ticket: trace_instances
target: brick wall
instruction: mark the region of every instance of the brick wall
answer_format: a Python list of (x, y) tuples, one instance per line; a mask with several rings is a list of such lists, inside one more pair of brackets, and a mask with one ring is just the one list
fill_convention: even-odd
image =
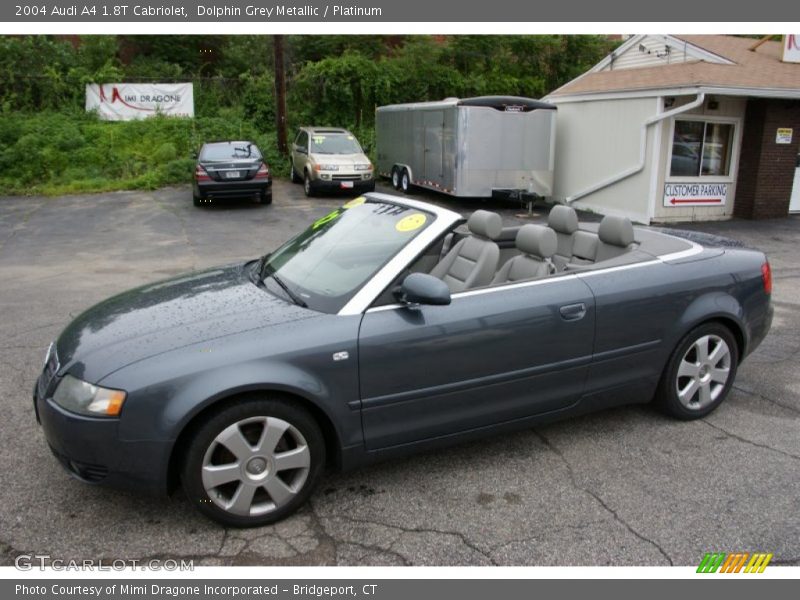
[[(783, 217), (787, 215), (792, 189), (800, 140), (800, 101), (749, 99), (747, 105), (739, 163), (734, 215), (742, 218), (757, 219)], [(775, 144), (776, 132), (779, 127), (793, 127), (792, 144)]]

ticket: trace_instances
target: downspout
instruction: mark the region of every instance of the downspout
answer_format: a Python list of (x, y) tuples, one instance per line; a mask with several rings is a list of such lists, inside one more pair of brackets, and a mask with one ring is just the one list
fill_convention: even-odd
[(669, 111), (652, 116), (645, 120), (641, 126), (640, 143), (640, 154), (638, 163), (636, 165), (565, 198), (564, 202), (568, 204), (585, 196), (614, 184), (642, 171), (645, 165), (647, 142), (647, 130), (649, 126), (656, 123), (693, 109), (703, 104), (705, 97), (705, 92), (699, 92), (696, 99), (690, 103), (676, 108)]

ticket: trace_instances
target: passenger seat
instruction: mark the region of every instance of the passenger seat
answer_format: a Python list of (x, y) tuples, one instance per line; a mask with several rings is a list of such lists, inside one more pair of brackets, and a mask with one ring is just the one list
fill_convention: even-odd
[(472, 235), (460, 240), (432, 270), (430, 274), (444, 281), (452, 293), (458, 292), (490, 284), (497, 269), (500, 252), (498, 245), (493, 241), (500, 236), (502, 229), (502, 220), (498, 214), (483, 210), (477, 210), (468, 218), (467, 227)]
[(572, 257), (573, 253), (573, 249), (574, 233), (579, 229), (579, 223), (576, 211), (571, 207), (563, 205), (556, 205), (552, 207), (548, 216), (548, 227), (555, 232), (557, 241), (557, 247), (556, 252), (552, 255), (552, 260), (558, 270), (563, 270)]
[(509, 259), (502, 267), (492, 281), (493, 284), (505, 283), (542, 278), (555, 273), (555, 267), (551, 260), (557, 249), (557, 242), (556, 233), (548, 227), (532, 224), (528, 224), (521, 227), (517, 234), (515, 243), (517, 248), (522, 254)]

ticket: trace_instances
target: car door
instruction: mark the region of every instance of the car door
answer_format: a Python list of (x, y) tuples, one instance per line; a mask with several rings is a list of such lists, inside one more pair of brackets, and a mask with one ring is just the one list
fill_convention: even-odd
[(559, 410), (574, 404), (581, 397), (592, 354), (594, 334), (594, 299), (587, 285), (572, 274), (542, 281), (455, 294), (449, 306), (395, 306), (372, 308), (365, 313), (359, 335), (359, 360), (362, 419), (367, 448), (371, 450), (420, 441)]
[(292, 157), (292, 162), (296, 173), (302, 178), (308, 157), (308, 135), (306, 131), (299, 131), (293, 146)]

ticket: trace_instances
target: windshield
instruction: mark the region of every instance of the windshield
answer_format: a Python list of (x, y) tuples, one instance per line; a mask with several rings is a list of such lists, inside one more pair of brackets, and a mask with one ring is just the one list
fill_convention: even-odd
[(203, 161), (226, 161), (234, 159), (257, 159), (261, 158), (261, 154), (256, 146), (249, 142), (231, 142), (231, 143), (207, 145), (203, 148), (200, 158)]
[(372, 276), (413, 239), (434, 221), (435, 215), (420, 210), (359, 197), (316, 221), (306, 230), (289, 241), (267, 258), (264, 264), (264, 283), (278, 294), (286, 295), (267, 273), (274, 273), (293, 295), (300, 299), (312, 309), (328, 313), (337, 313)]
[(346, 134), (313, 134), (311, 137), (311, 152), (319, 154), (358, 154), (362, 153), (361, 147), (352, 135)]

